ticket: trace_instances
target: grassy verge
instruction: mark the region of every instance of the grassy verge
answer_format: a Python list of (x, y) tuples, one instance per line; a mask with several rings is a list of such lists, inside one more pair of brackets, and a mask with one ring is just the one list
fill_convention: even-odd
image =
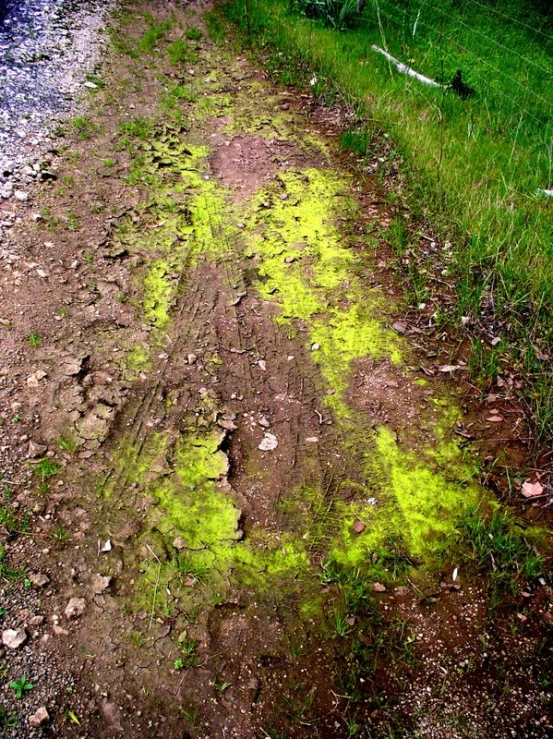
[[(237, 24), (246, 42), (265, 53), (268, 67), (284, 84), (304, 84), (309, 80), (316, 95), (328, 87), (328, 83), (359, 111), (365, 129), (352, 131), (347, 140), (366, 154), (382, 132), (388, 133), (403, 161), (409, 184), (408, 202), (413, 222), (427, 217), (451, 244), (451, 260), (444, 266), (455, 284), (455, 300), (446, 313), (449, 325), (490, 339), (501, 335), (500, 353), (526, 381), (524, 391), (534, 417), (536, 433), (542, 440), (550, 434), (553, 417), (553, 377), (549, 355), (553, 348), (553, 269), (551, 232), (553, 200), (541, 192), (552, 187), (553, 149), (552, 143), (553, 81), (551, 61), (553, 42), (549, 11), (541, 14), (535, 5), (512, 0), (499, 8), (483, 0), (449, 0), (440, 4), (385, 0), (367, 3), (364, 13), (343, 34), (325, 25), (324, 20), (310, 18), (283, 0), (230, 0), (221, 7), (227, 19)], [(397, 58), (446, 87), (430, 87), (400, 73), (371, 47), (384, 47)], [(487, 366), (492, 345), (482, 348), (480, 338), (473, 342), (477, 352), (471, 363), (477, 374), (489, 375)], [(406, 235), (410, 248), (420, 250), (420, 238), (416, 232)], [(457, 77), (467, 89), (456, 95), (449, 84)]]

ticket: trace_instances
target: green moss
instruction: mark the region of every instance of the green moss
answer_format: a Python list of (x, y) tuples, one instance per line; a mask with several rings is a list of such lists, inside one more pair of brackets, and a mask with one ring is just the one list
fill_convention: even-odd
[(133, 373), (137, 373), (147, 370), (150, 364), (150, 353), (147, 345), (143, 343), (138, 343), (133, 346), (126, 356), (125, 361), (125, 366)]
[[(348, 384), (351, 362), (359, 357), (371, 356), (376, 360), (388, 357), (394, 364), (401, 361), (401, 341), (394, 332), (385, 328), (379, 316), (383, 314), (384, 300), (380, 293), (363, 288), (355, 272), (357, 260), (335, 225), (346, 192), (352, 185), (347, 179), (327, 170), (310, 169), (279, 175), (277, 184), (257, 195), (248, 221), (249, 251), (262, 257), (259, 273), (262, 283), (259, 290), (263, 297), (277, 303), (280, 307), (279, 322), (286, 323), (294, 319), (306, 322), (309, 330), (309, 345), (318, 344), (318, 350), (312, 354), (329, 385), (337, 392), (336, 397), (329, 396), (328, 403), (337, 408)], [(348, 414), (343, 402), (340, 407), (343, 414)]]
[[(371, 478), (380, 488), (369, 497), (377, 499), (377, 504), (360, 502), (349, 505), (340, 504), (341, 531), (331, 549), (332, 558), (343, 564), (358, 565), (369, 562), (374, 552), (392, 535), (412, 560), (432, 567), (437, 553), (442, 550), (445, 538), (453, 533), (456, 519), (463, 508), (479, 498), (483, 491), (475, 484), (466, 485), (465, 480), (470, 477), (470, 470), (462, 461), (459, 448), (453, 459), (448, 453), (449, 466), (444, 469), (432, 463), (432, 450), (420, 450), (416, 453), (401, 449), (393, 433), (388, 428), (380, 428), (375, 439), (375, 449), (367, 463)], [(367, 525), (361, 534), (354, 533), (352, 526), (357, 518)]]
[(154, 325), (159, 329), (164, 329), (170, 320), (169, 313), (170, 303), (174, 293), (170, 276), (174, 271), (175, 265), (171, 265), (166, 260), (155, 260), (149, 267), (144, 282), (144, 312), (146, 321)]

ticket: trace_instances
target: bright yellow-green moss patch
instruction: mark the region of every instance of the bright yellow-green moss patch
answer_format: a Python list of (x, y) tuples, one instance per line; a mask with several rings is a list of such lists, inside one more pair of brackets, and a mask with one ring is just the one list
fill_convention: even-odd
[[(339, 535), (332, 547), (332, 557), (342, 563), (356, 565), (370, 562), (371, 555), (390, 538), (413, 560), (431, 564), (434, 556), (443, 547), (444, 537), (453, 533), (455, 520), (466, 505), (475, 502), (483, 492), (476, 484), (468, 484), (472, 470), (462, 463), (460, 451), (450, 460), (449, 473), (432, 464), (432, 452), (415, 454), (401, 449), (394, 435), (389, 429), (381, 427), (376, 435), (374, 452), (368, 454), (368, 476), (379, 485), (376, 493), (373, 488), (366, 498), (351, 505), (341, 506), (342, 521)], [(361, 534), (354, 533), (352, 526), (357, 518), (367, 525)]]
[[(381, 293), (362, 288), (353, 268), (357, 259), (334, 224), (345, 193), (351, 184), (346, 177), (340, 177), (329, 170), (309, 169), (280, 175), (276, 185), (258, 195), (248, 221), (250, 252), (263, 257), (258, 272), (263, 281), (259, 288), (261, 295), (277, 303), (281, 309), (278, 320), (284, 323), (296, 318), (308, 324), (310, 344), (317, 344), (313, 355), (328, 383), (339, 393), (330, 403), (336, 405), (348, 384), (351, 360), (366, 356), (378, 359), (389, 357), (394, 364), (401, 361), (401, 342), (395, 333), (385, 328), (380, 318), (384, 303)], [(342, 404), (342, 413), (348, 412)]]

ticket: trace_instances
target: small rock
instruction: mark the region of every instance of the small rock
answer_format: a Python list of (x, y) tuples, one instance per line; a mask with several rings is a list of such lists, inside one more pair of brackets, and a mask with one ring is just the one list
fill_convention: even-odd
[(374, 592), (378, 592), (383, 593), (381, 592), (386, 592), (387, 589), (385, 585), (381, 584), (381, 583), (376, 582), (372, 584), (372, 588)]
[(45, 617), (42, 615), (36, 615), (38, 616), (31, 617), (28, 623), (32, 626), (39, 626), (43, 625), (45, 621)]
[(361, 520), (357, 519), (353, 524), (352, 528), (355, 533), (359, 534), (363, 532), (365, 530), (366, 526)]
[(53, 633), (57, 636), (67, 636), (69, 635), (69, 631), (62, 627), (57, 624), (53, 624), (52, 629)]
[(272, 451), (278, 446), (278, 442), (277, 437), (273, 434), (266, 432), (263, 439), (258, 446), (258, 449), (265, 451)]
[(405, 334), (407, 330), (407, 326), (404, 322), (400, 321), (396, 322), (392, 324), (392, 329), (397, 333), (403, 335)]
[(29, 718), (29, 723), (32, 728), (39, 728), (46, 725), (50, 721), (50, 717), (45, 707), (42, 706), (33, 714)]
[(25, 192), (20, 190), (15, 190), (14, 195), (15, 199), (21, 202), (24, 202), (29, 200), (29, 194)]
[(2, 632), (2, 643), (8, 648), (13, 650), (17, 649), (23, 645), (26, 641), (28, 637), (27, 632), (23, 629), (7, 629)]
[(33, 459), (42, 456), (47, 450), (47, 446), (36, 443), (37, 442), (30, 441), (28, 451), (28, 456)]
[(320, 349), (320, 345), (316, 342), (311, 345), (311, 351), (317, 351)]
[(111, 551), (112, 547), (111, 541), (108, 539), (101, 548), (101, 552), (105, 552), (104, 553)]
[(67, 619), (74, 619), (82, 616), (84, 612), (86, 607), (86, 603), (84, 598), (71, 598), (65, 610), (65, 615)]
[(315, 436), (313, 437), (307, 437), (305, 440), (306, 443), (318, 443), (319, 439), (319, 438)]
[(42, 573), (33, 573), (28, 576), (33, 586), (37, 588), (41, 588), (44, 587), (50, 583), (50, 578), (46, 574)]
[(188, 364), (192, 365), (196, 363), (197, 359), (197, 357), (195, 354), (189, 353), (187, 357)]
[(186, 548), (186, 543), (182, 536), (177, 536), (173, 541), (172, 543), (173, 547), (179, 551), (180, 551)]
[(92, 579), (92, 589), (95, 594), (100, 594), (109, 588), (112, 580), (111, 576), (103, 576), (99, 574), (95, 574)]

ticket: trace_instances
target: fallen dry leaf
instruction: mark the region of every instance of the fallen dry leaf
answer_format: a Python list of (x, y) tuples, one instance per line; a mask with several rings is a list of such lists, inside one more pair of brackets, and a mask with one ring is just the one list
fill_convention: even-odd
[(539, 496), (543, 493), (543, 486), (538, 482), (533, 483), (527, 480), (522, 486), (521, 492), (524, 497), (529, 498)]

